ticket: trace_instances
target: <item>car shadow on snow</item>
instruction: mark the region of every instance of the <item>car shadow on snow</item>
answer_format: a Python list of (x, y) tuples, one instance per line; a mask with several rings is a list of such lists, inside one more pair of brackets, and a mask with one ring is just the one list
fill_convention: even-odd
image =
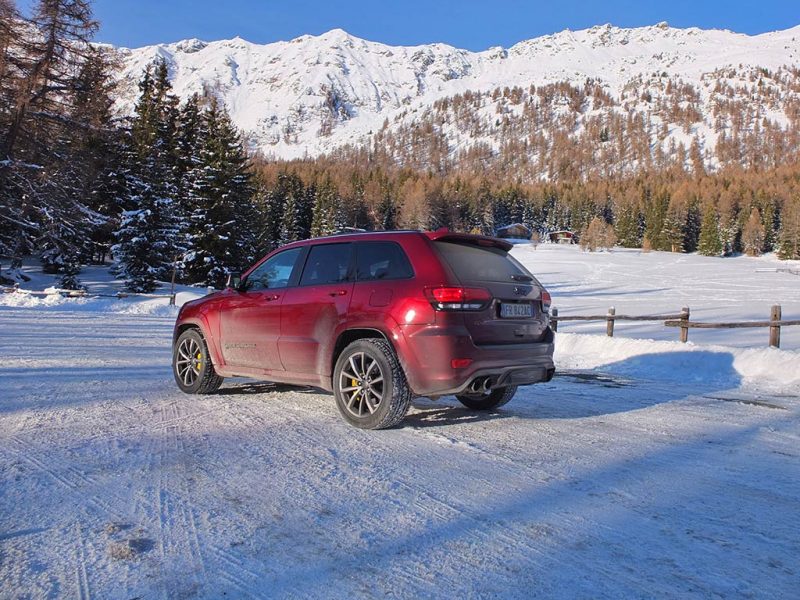
[(741, 378), (733, 365), (733, 355), (725, 352), (697, 351), (682, 351), (639, 355), (590, 370), (557, 370), (555, 378), (550, 382), (520, 388), (510, 403), (493, 411), (477, 412), (465, 408), (452, 396), (433, 403), (425, 398), (414, 402), (414, 410), (404, 420), (403, 425), (417, 428), (443, 426), (507, 418), (530, 419), (579, 419), (635, 411), (693, 396), (717, 395), (740, 386)]
[(400, 426), (416, 429), (461, 424), (469, 424), (478, 422), (496, 420), (514, 416), (501, 409), (494, 411), (475, 411), (462, 406), (455, 398), (449, 398), (438, 401), (432, 401), (426, 398), (420, 398), (413, 401), (412, 409), (406, 416)]
[(287, 392), (317, 394), (320, 393), (327, 393), (315, 388), (302, 385), (295, 385), (272, 382), (252, 381), (239, 381), (235, 380), (229, 384), (227, 379), (222, 387), (213, 394), (224, 396), (231, 395), (242, 395), (263, 394)]

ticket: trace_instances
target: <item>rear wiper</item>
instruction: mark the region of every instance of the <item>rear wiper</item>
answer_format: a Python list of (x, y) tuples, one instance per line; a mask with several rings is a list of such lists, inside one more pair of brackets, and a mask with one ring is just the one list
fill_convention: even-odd
[(533, 280), (532, 276), (521, 274), (512, 274), (511, 277), (513, 281), (529, 282)]

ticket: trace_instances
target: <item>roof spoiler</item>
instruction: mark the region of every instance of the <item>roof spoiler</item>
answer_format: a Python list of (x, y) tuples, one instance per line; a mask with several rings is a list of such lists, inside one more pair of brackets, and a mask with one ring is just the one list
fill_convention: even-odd
[(446, 241), (486, 247), (493, 247), (501, 249), (507, 252), (513, 248), (513, 244), (505, 240), (493, 237), (471, 234), (451, 232), (445, 229), (441, 229), (433, 232), (425, 232), (426, 236), (433, 241)]

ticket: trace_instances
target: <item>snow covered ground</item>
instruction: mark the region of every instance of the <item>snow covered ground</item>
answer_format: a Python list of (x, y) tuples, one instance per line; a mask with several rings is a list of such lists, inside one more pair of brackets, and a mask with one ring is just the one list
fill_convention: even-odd
[[(232, 380), (213, 396), (186, 397), (173, 384), (168, 361), (173, 312), (162, 300), (27, 300), (25, 304), (0, 297), (0, 597), (216, 598), (443, 597), (449, 598), (618, 597), (793, 597), (800, 586), (800, 460), (800, 380), (797, 350), (767, 350), (765, 329), (749, 343), (735, 330), (723, 338), (692, 330), (693, 344), (585, 335), (594, 325), (564, 324), (558, 339), (559, 376), (550, 383), (526, 388), (503, 410), (483, 416), (468, 412), (454, 400), (417, 401), (402, 428), (379, 432), (358, 431), (340, 420), (331, 396), (310, 389)], [(753, 272), (755, 267), (773, 266), (769, 259), (716, 259), (623, 251), (591, 255), (566, 247), (517, 248), (515, 252), (550, 286), (563, 315), (616, 306), (618, 313), (670, 310), (688, 303), (698, 318), (733, 316), (764, 318), (762, 306), (779, 301), (788, 317), (798, 314), (797, 275)], [(674, 340), (678, 332), (656, 325), (619, 325), (620, 334)], [(85, 280), (113, 288), (100, 272), (89, 271)], [(783, 339), (799, 346), (787, 327)]]

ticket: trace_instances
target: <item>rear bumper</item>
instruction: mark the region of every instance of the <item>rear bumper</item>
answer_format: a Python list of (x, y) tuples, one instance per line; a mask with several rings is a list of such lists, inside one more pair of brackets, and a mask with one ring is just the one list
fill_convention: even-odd
[[(502, 387), (510, 385), (526, 385), (550, 380), (554, 373), (553, 353), (554, 349), (554, 333), (548, 328), (540, 341), (536, 343), (476, 346), (464, 328), (460, 327), (414, 326), (401, 327), (393, 335), (395, 345), (412, 391), (419, 396), (437, 396), (458, 394), (466, 391), (475, 380), (489, 378), (491, 387)], [(453, 358), (468, 358), (472, 361), (467, 368), (454, 369), (451, 364)]]

